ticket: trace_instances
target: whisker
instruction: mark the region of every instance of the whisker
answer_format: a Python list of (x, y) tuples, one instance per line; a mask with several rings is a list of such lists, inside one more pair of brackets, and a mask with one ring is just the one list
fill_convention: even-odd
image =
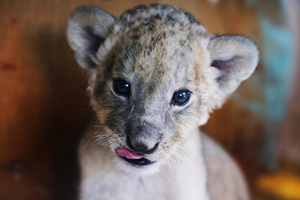
[(94, 125), (95, 128), (98, 128), (105, 127), (105, 125), (99, 125), (101, 124), (97, 125)]
[(183, 151), (180, 151), (183, 157), (186, 157), (192, 161), (193, 160), (190, 155), (192, 155), (192, 152), (185, 147), (183, 146), (182, 146), (179, 148)]
[(97, 136), (92, 136), (86, 143), (84, 147), (84, 149), (85, 151), (87, 147), (89, 142), (94, 138)]

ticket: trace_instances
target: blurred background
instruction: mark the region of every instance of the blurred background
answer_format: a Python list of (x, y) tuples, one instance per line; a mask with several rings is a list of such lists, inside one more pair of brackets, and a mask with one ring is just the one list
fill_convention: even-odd
[(98, 5), (117, 17), (125, 10), (140, 4), (163, 3), (176, 5), (194, 14), (212, 33), (221, 34), (228, 33), (245, 35), (255, 41), (260, 51), (260, 63), (253, 76), (245, 82), (223, 107), (213, 113), (207, 125), (202, 128), (225, 147), (234, 157), (246, 175), (254, 200), (300, 200), (300, 64), (299, 60), (300, 16), (300, 1), (296, 0), (163, 0), (156, 1), (146, 0), (128, 0), (124, 1), (110, 0), (0, 0), (0, 174), (0, 200), (71, 200), (76, 199), (79, 175), (76, 152), (79, 139), (87, 124), (93, 115), (86, 95), (87, 77), (75, 62), (73, 54), (67, 43), (65, 35), (68, 16), (75, 7), (82, 5)]

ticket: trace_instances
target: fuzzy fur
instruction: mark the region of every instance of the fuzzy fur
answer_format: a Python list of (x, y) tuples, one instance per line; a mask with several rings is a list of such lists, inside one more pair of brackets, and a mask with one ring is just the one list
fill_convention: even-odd
[[(79, 150), (81, 170), (81, 189), (80, 196), (81, 200), (105, 199), (122, 199), (126, 200), (141, 199), (178, 199), (201, 200), (212, 199), (233, 200), (238, 199), (245, 200), (249, 198), (243, 178), (237, 167), (227, 154), (211, 140), (198, 131), (198, 126), (205, 124), (212, 110), (220, 107), (229, 95), (246, 79), (253, 73), (258, 61), (258, 52), (254, 43), (245, 37), (228, 35), (218, 36), (207, 35), (204, 26), (191, 14), (174, 6), (153, 4), (149, 6), (138, 6), (123, 13), (120, 18), (115, 18), (98, 7), (84, 6), (75, 10), (69, 20), (67, 33), (70, 46), (74, 50), (77, 62), (90, 73), (88, 92), (91, 98), (91, 103), (97, 115), (97, 119), (83, 137)], [(135, 145), (141, 145), (149, 149), (157, 146), (154, 152), (142, 156), (156, 163), (145, 166), (134, 166), (119, 158), (114, 151), (118, 148), (130, 149), (129, 140)], [(189, 101), (183, 106), (172, 105), (173, 93), (180, 90), (190, 90), (191, 94)], [(130, 96), (119, 95), (114, 91), (113, 84), (116, 79), (121, 79), (130, 83)]]

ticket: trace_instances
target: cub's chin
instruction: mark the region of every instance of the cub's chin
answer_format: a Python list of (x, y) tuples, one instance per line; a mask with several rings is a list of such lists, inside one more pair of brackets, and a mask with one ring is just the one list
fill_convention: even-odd
[(145, 158), (143, 158), (135, 160), (130, 160), (130, 159), (118, 156), (117, 156), (115, 160), (115, 162), (118, 168), (122, 171), (126, 173), (128, 173), (141, 176), (145, 176), (154, 174), (158, 172), (160, 168), (161, 162), (159, 161), (152, 161)]
[(159, 171), (159, 166), (162, 161), (157, 160), (154, 158), (152, 158), (156, 156), (145, 156), (137, 154), (125, 148), (121, 148), (119, 147), (114, 150), (116, 156), (115, 161), (119, 169), (126, 172), (127, 173), (132, 173), (138, 175), (150, 175), (155, 173)]

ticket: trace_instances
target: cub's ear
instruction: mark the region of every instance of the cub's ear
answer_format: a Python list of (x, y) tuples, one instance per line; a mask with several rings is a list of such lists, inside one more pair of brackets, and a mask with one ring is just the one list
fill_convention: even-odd
[(248, 78), (254, 71), (258, 63), (259, 56), (258, 50), (255, 44), (249, 39), (242, 36), (224, 35), (211, 38), (208, 45), (208, 49), (211, 55), (211, 66), (217, 68), (220, 72), (218, 77), (216, 80), (218, 84), (221, 91), (227, 96), (236, 90), (242, 81)]
[(69, 19), (67, 29), (67, 38), (70, 46), (75, 52), (75, 56), (76, 60), (80, 66), (86, 69), (91, 69), (97, 66), (97, 61), (96, 54), (100, 45), (102, 44), (111, 31), (116, 19), (114, 17), (98, 7), (92, 6), (83, 6), (74, 10)]

